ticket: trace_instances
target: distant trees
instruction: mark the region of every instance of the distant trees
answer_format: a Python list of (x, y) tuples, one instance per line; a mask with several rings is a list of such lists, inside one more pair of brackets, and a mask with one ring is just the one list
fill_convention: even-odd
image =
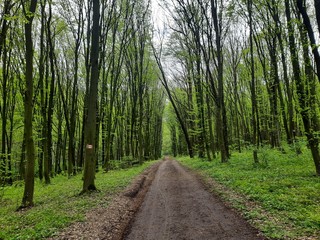
[[(319, 99), (318, 89), (319, 82), (315, 81), (319, 73), (318, 62), (319, 48), (314, 34), (317, 27), (314, 22), (318, 23), (318, 1), (310, 5), (316, 12), (315, 19), (310, 20), (311, 15), (305, 1), (268, 1), (262, 0), (230, 1), (200, 0), (196, 1), (178, 0), (173, 2), (165, 1), (166, 9), (169, 9), (172, 20), (169, 22), (171, 34), (169, 44), (164, 47), (167, 59), (172, 58), (178, 64), (170, 74), (170, 89), (172, 106), (177, 106), (175, 112), (183, 116), (184, 122), (177, 121), (175, 127), (170, 126), (173, 135), (187, 132), (191, 137), (193, 150), (198, 152), (200, 157), (206, 156), (209, 160), (216, 150), (220, 150), (222, 163), (230, 156), (229, 147), (241, 151), (241, 146), (252, 145), (254, 163), (259, 164), (258, 147), (267, 144), (282, 151), (283, 139), (289, 144), (295, 144), (298, 137), (306, 133), (308, 144), (313, 156), (317, 174), (319, 174), (319, 146), (317, 133), (319, 125)], [(205, 145), (209, 151), (203, 151)]]
[[(187, 108), (185, 111), (187, 123), (186, 122), (187, 129), (183, 131), (185, 136), (185, 132), (190, 132), (192, 145), (192, 148), (197, 149), (200, 157), (204, 157), (205, 153), (210, 160), (211, 155), (215, 155), (214, 149), (219, 148), (222, 162), (226, 162), (230, 155), (229, 151), (228, 122), (226, 109), (224, 75), (224, 55), (223, 46), (225, 39), (225, 35), (229, 27), (228, 18), (222, 10), (226, 7), (222, 1), (177, 1), (173, 6), (172, 15), (174, 22), (172, 26), (171, 48), (169, 50), (178, 61), (182, 69), (182, 74), (176, 75), (175, 80), (179, 82), (180, 90), (175, 91), (185, 90), (185, 94), (178, 98), (177, 97), (171, 101), (174, 106), (180, 101), (185, 101), (188, 103), (180, 106)], [(213, 134), (212, 118), (215, 118), (215, 126), (216, 134)], [(185, 95), (186, 101), (180, 98)], [(213, 147), (215, 143), (219, 147)]]

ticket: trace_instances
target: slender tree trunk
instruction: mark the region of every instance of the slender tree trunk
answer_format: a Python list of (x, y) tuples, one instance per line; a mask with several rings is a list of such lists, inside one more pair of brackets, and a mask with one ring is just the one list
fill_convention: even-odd
[(216, 35), (215, 37), (216, 41), (216, 47), (218, 74), (217, 78), (218, 80), (218, 94), (217, 105), (218, 111), (217, 120), (217, 124), (219, 124), (218, 131), (220, 131), (220, 140), (221, 162), (227, 162), (230, 156), (229, 149), (228, 136), (226, 111), (224, 95), (223, 76), (223, 60), (222, 41), (221, 43), (222, 36), (221, 21), (220, 16), (217, 11), (217, 0), (211, 0), (211, 14), (212, 14), (214, 30)]
[(45, 179), (46, 183), (50, 183), (50, 174), (52, 177), (53, 171), (52, 173), (53, 168), (52, 149), (53, 144), (52, 135), (53, 116), (54, 104), (55, 82), (56, 75), (55, 72), (56, 68), (55, 67), (55, 60), (54, 43), (53, 34), (51, 33), (52, 5), (52, 0), (49, 0), (49, 15), (47, 23), (48, 40), (49, 48), (50, 67), (51, 73), (51, 77), (49, 94), (47, 116), (47, 139), (48, 157), (45, 161), (45, 165), (48, 164), (45, 167), (45, 173), (47, 170), (48, 174), (48, 175)]
[[(89, 89), (90, 85), (89, 80), (90, 82), (90, 64), (91, 66), (90, 59), (90, 47), (91, 33), (91, 29), (92, 28), (88, 27), (87, 30), (87, 38), (86, 43), (87, 41), (87, 47), (85, 53), (86, 76), (86, 88), (87, 90), (84, 97), (84, 103), (82, 120), (81, 139), (79, 150), (79, 167), (83, 167), (84, 163), (85, 139), (85, 131), (87, 122), (88, 114)], [(88, 13), (87, 22), (88, 26), (91, 24), (91, 15), (92, 14)], [(91, 9), (91, 1), (89, 1), (88, 4), (88, 9)], [(68, 169), (68, 173), (71, 174), (72, 172), (73, 171)], [(73, 163), (69, 163), (70, 165)]]
[(35, 153), (33, 137), (33, 126), (32, 122), (33, 114), (33, 51), (32, 28), (32, 23), (37, 4), (37, 0), (27, 1), (31, 4), (28, 10), (24, 9), (27, 21), (25, 24), (25, 44), (26, 50), (25, 54), (26, 64), (26, 71), (25, 75), (26, 83), (25, 97), (24, 110), (25, 108), (24, 117), (24, 127), (26, 142), (26, 160), (27, 160), (25, 176), (25, 183), (24, 192), (22, 200), (22, 207), (33, 206), (34, 185), (35, 157)]
[(272, 121), (271, 126), (271, 146), (275, 148), (279, 148), (280, 146), (280, 130), (278, 106), (278, 89), (279, 83), (278, 68), (276, 52), (277, 49), (276, 38), (275, 36), (272, 36), (269, 44), (270, 60), (270, 79), (269, 89), (270, 97), (271, 117)]
[[(65, 149), (65, 144), (64, 146), (63, 141), (62, 124), (63, 120), (62, 115), (63, 117), (62, 110), (62, 104), (60, 99), (57, 104), (58, 106), (57, 113), (58, 119), (57, 134), (58, 134), (56, 146), (57, 150), (56, 151), (56, 158), (55, 171), (58, 175), (59, 174), (62, 172), (61, 165), (61, 161), (63, 149)], [(67, 170), (63, 168), (63, 172)]]
[[(67, 166), (66, 151), (66, 147), (63, 147), (62, 150), (61, 156), (62, 158), (63, 163), (62, 164), (62, 168), (64, 172), (67, 172), (68, 170), (68, 177), (70, 177), (69, 172), (69, 166)], [(67, 142), (67, 131), (66, 128), (63, 134), (63, 137), (62, 142), (63, 146), (65, 146), (66, 146)]]
[(146, 89), (146, 118), (145, 135), (145, 144), (144, 158), (145, 160), (149, 160), (151, 155), (150, 148), (151, 133), (150, 132), (151, 115), (150, 106), (150, 97), (148, 91), (148, 89)]
[(319, 35), (320, 33), (320, 0), (314, 0), (314, 4), (316, 15), (316, 16), (318, 27)]
[[(74, 75), (72, 87), (71, 100), (70, 124), (69, 138), (68, 145), (68, 162), (71, 163), (69, 167), (73, 169), (72, 174), (76, 174), (76, 152), (75, 134), (77, 122), (76, 121), (77, 117), (76, 114), (78, 95), (78, 81), (79, 59), (79, 53), (83, 30), (83, 14), (82, 10), (83, 4), (83, 0), (79, 1), (78, 18), (78, 28), (75, 40), (74, 59)], [(71, 174), (71, 170), (70, 168), (70, 172)]]
[[(318, 47), (317, 47), (313, 29), (308, 15), (306, 10), (305, 1), (303, 0), (297, 0), (297, 6), (300, 13), (303, 19), (303, 22), (307, 30), (311, 45), (312, 52), (314, 56), (314, 58), (316, 65), (316, 72), (318, 79), (319, 83), (320, 81), (320, 55), (318, 51)], [(316, 9), (318, 24), (319, 22), (319, 12), (320, 10)]]
[(7, 67), (8, 69), (7, 48), (6, 44), (4, 41), (2, 48), (3, 46), (3, 56), (2, 61), (3, 59), (2, 70), (2, 102), (1, 112), (2, 122), (2, 131), (1, 142), (2, 140), (1, 146), (1, 150), (0, 179), (0, 183), (5, 183), (6, 181), (7, 169), (7, 163), (6, 144), (7, 140), (6, 136), (7, 130), (7, 96), (8, 74)]
[(278, 39), (281, 56), (281, 60), (283, 71), (283, 75), (285, 86), (286, 91), (288, 98), (287, 108), (288, 114), (288, 120), (285, 110), (285, 105), (282, 92), (280, 82), (278, 85), (278, 91), (281, 107), (282, 116), (283, 120), (283, 124), (286, 132), (287, 140), (288, 144), (292, 144), (293, 142), (294, 120), (293, 122), (293, 102), (292, 91), (290, 85), (288, 73), (288, 69), (286, 61), (285, 52), (283, 44), (282, 31), (282, 26), (279, 17), (278, 9), (276, 7), (275, 9), (271, 9), (273, 18), (276, 24), (276, 29), (277, 33), (276, 34)]
[(208, 138), (209, 143), (209, 147), (211, 151), (214, 159), (215, 157), (216, 159), (216, 150), (214, 134), (213, 128), (213, 124), (211, 104), (208, 93), (206, 95), (207, 113), (208, 124), (209, 132), (209, 140)]
[(241, 153), (241, 144), (240, 131), (239, 116), (238, 103), (238, 83), (237, 70), (237, 66), (235, 66), (233, 71), (234, 89), (233, 93), (234, 95), (234, 104), (235, 112), (236, 130), (236, 134), (237, 144), (238, 152)]
[(257, 115), (258, 107), (257, 109), (256, 89), (255, 68), (253, 50), (253, 30), (252, 9), (252, 0), (248, 0), (247, 7), (248, 9), (249, 19), (250, 39), (249, 37), (250, 45), (250, 49), (251, 77), (251, 87), (250, 85), (251, 91), (252, 112), (252, 124), (253, 130), (252, 143), (254, 147), (253, 154), (254, 163), (259, 163), (257, 150), (258, 148), (258, 142), (257, 119)]
[(1, 20), (0, 18), (2, 24), (0, 34), (0, 57), (1, 57), (7, 36), (7, 31), (9, 28), (9, 24), (7, 18), (7, 16), (10, 16), (10, 11), (13, 6), (11, 0), (5, 0), (3, 4), (2, 16)]
[(294, 112), (292, 90), (290, 86), (290, 83), (288, 75), (288, 69), (286, 60), (284, 47), (282, 35), (282, 29), (278, 14), (277, 14), (275, 19), (278, 26), (277, 29), (277, 38), (278, 38), (281, 55), (281, 59), (283, 71), (285, 87), (288, 99), (287, 106), (288, 116), (288, 120), (286, 119), (286, 115), (284, 106), (284, 102), (281, 91), (281, 87), (279, 83), (279, 95), (282, 107), (282, 111), (285, 130), (286, 130), (287, 140), (288, 143), (291, 144), (293, 143), (294, 121)]
[(11, 156), (12, 152), (13, 134), (13, 114), (11, 118), (10, 116), (10, 134), (9, 134), (7, 150), (8, 156), (7, 161), (8, 159), (8, 168), (7, 181), (8, 185), (12, 185), (13, 184), (12, 163), (12, 158)]
[(22, 144), (21, 154), (20, 158), (19, 167), (19, 179), (21, 180), (25, 179), (25, 172), (26, 168), (25, 170), (26, 162), (25, 164), (26, 152), (26, 137), (25, 128), (24, 130)]
[(41, 151), (39, 155), (38, 164), (39, 162), (38, 170), (39, 168), (39, 178), (42, 182), (43, 178), (43, 163), (44, 159), (47, 159), (47, 128), (46, 130), (47, 124), (46, 118), (47, 116), (47, 108), (45, 98), (45, 92), (44, 78), (45, 66), (45, 62), (48, 58), (45, 58), (45, 44), (44, 46), (45, 40), (45, 11), (46, 1), (42, 1), (40, 2), (41, 12), (41, 17), (40, 40), (40, 46), (39, 69), (39, 81), (40, 95), (41, 113), (42, 117), (41, 122), (41, 135), (40, 139), (42, 139), (39, 143)]

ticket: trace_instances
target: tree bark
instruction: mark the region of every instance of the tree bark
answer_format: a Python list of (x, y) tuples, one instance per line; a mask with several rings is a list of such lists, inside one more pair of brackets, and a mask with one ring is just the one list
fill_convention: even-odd
[[(312, 53), (313, 51), (314, 58), (316, 65), (316, 72), (318, 79), (319, 83), (320, 81), (320, 57), (314, 34), (310, 20), (306, 10), (305, 2), (302, 0), (297, 0), (297, 6), (300, 13), (303, 19), (303, 22), (307, 30), (311, 45)], [(319, 24), (318, 13), (320, 10), (317, 10), (317, 20)]]
[(24, 192), (22, 202), (22, 207), (28, 207), (33, 205), (34, 185), (35, 151), (34, 147), (33, 134), (33, 126), (32, 122), (33, 114), (33, 50), (32, 27), (32, 23), (34, 16), (37, 4), (37, 0), (27, 1), (31, 4), (28, 10), (24, 9), (27, 21), (25, 24), (25, 44), (26, 50), (25, 54), (26, 64), (25, 76), (26, 82), (25, 98), (24, 107), (25, 110), (24, 115), (24, 126), (26, 142), (26, 164), (25, 181)]
[(286, 133), (287, 139), (288, 144), (292, 144), (293, 142), (294, 122), (293, 117), (294, 112), (292, 91), (289, 80), (287, 63), (286, 62), (285, 51), (284, 49), (282, 25), (279, 16), (278, 9), (273, 9), (272, 15), (276, 24), (276, 34), (278, 39), (281, 55), (281, 60), (282, 64), (285, 87), (288, 99), (287, 107), (288, 115), (288, 121), (287, 119), (285, 111), (285, 106), (280, 84), (278, 85), (278, 89), (281, 106), (281, 109), (283, 117), (283, 122)]
[(96, 145), (95, 147), (96, 137), (97, 106), (98, 92), (99, 70), (99, 45), (100, 27), (99, 23), (100, 15), (100, 4), (99, 0), (93, 0), (93, 22), (92, 31), (91, 54), (91, 69), (90, 84), (88, 100), (88, 114), (86, 127), (85, 132), (85, 160), (84, 175), (83, 188), (82, 193), (94, 190), (97, 190), (94, 182), (95, 178), (96, 154)]
[(218, 8), (216, 0), (211, 0), (211, 13), (213, 20), (213, 25), (215, 33), (215, 39), (216, 47), (218, 75), (217, 74), (218, 83), (218, 87), (217, 96), (218, 94), (217, 103), (218, 112), (217, 119), (217, 124), (220, 124), (220, 127), (218, 129), (220, 137), (220, 141), (221, 161), (223, 162), (227, 162), (230, 156), (228, 139), (227, 120), (224, 95), (223, 76), (223, 54), (221, 38), (222, 39), (221, 19), (218, 18), (222, 17), (218, 14), (217, 9)]
[[(302, 79), (300, 67), (298, 54), (297, 52), (293, 34), (288, 35), (289, 41), (289, 45), (291, 56), (291, 60), (294, 78), (296, 85), (298, 97), (300, 108), (300, 114), (301, 114), (305, 130), (309, 146), (311, 150), (312, 155), (316, 170), (317, 175), (320, 175), (320, 163), (319, 142), (318, 138), (315, 137), (311, 129), (310, 121), (307, 106), (305, 87)], [(285, 0), (285, 6), (287, 22), (288, 32), (293, 33), (293, 28), (289, 4), (289, 0)]]
[(3, 50), (2, 65), (2, 105), (1, 109), (2, 125), (1, 148), (0, 179), (0, 183), (5, 183), (6, 181), (7, 169), (7, 159), (6, 144), (7, 140), (6, 136), (7, 132), (7, 99), (8, 99), (7, 95), (8, 76), (8, 70), (7, 72), (8, 64), (7, 60), (8, 61), (7, 57), (8, 53), (6, 43), (5, 41), (2, 46)]
[(7, 36), (7, 31), (9, 28), (9, 24), (7, 19), (6, 18), (10, 13), (11, 8), (12, 8), (15, 3), (12, 3), (11, 0), (5, 0), (3, 5), (2, 19), (1, 17), (0, 21), (2, 24), (0, 34), (0, 57), (1, 57), (5, 43)]
[(44, 159), (45, 181), (47, 184), (50, 183), (50, 174), (52, 177), (52, 164), (53, 166), (52, 157), (52, 148), (53, 144), (52, 135), (53, 115), (54, 105), (55, 81), (56, 76), (55, 71), (55, 58), (56, 58), (54, 50), (54, 41), (52, 32), (51, 34), (52, 14), (52, 0), (49, 0), (49, 14), (47, 24), (47, 32), (48, 36), (49, 52), (50, 63), (51, 77), (48, 103), (47, 116), (47, 152), (48, 154), (47, 159)]
[(316, 16), (318, 27), (319, 35), (320, 33), (320, 0), (314, 0), (314, 4), (316, 15)]
[(247, 7), (248, 9), (249, 19), (250, 39), (249, 37), (250, 45), (250, 60), (251, 66), (251, 82), (250, 86), (251, 90), (252, 113), (252, 125), (253, 129), (252, 142), (254, 148), (253, 153), (254, 164), (255, 163), (259, 163), (257, 150), (258, 148), (258, 142), (257, 119), (257, 113), (258, 109), (257, 107), (256, 88), (255, 71), (254, 67), (255, 67), (254, 61), (253, 50), (253, 30), (252, 9), (252, 0), (248, 0)]

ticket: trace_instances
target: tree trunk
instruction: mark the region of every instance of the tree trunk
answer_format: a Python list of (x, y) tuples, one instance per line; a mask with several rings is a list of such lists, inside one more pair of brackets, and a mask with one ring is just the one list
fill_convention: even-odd
[[(305, 2), (302, 0), (297, 0), (297, 6), (300, 13), (303, 19), (303, 22), (305, 26), (308, 33), (309, 39), (310, 39), (311, 47), (316, 65), (316, 72), (318, 79), (319, 83), (320, 81), (320, 56), (318, 51), (318, 47), (317, 47), (313, 29), (308, 15), (306, 9)], [(319, 11), (317, 8), (317, 20), (319, 24), (319, 18), (318, 18), (320, 9)]]
[[(302, 79), (300, 67), (298, 54), (297, 52), (293, 34), (288, 34), (289, 41), (289, 45), (291, 56), (291, 60), (294, 78), (296, 85), (298, 97), (300, 108), (300, 114), (301, 114), (305, 130), (309, 146), (311, 150), (316, 170), (317, 175), (320, 175), (320, 155), (318, 147), (319, 143), (318, 139), (314, 135), (311, 130), (310, 121), (307, 106), (305, 87)], [(287, 19), (288, 32), (292, 33), (294, 32), (292, 23), (289, 2), (291, 1), (287, 0), (285, 2), (286, 17)]]
[[(90, 78), (90, 65), (91, 67), (90, 58), (90, 48), (91, 32), (91, 28), (89, 27), (87, 28), (87, 37), (86, 41), (87, 43), (87, 47), (85, 51), (85, 58), (86, 78), (86, 88), (87, 90), (84, 97), (84, 101), (83, 112), (82, 120), (81, 139), (79, 149), (79, 160), (78, 166), (82, 168), (84, 164), (85, 140), (85, 131), (87, 122), (88, 114), (88, 110), (89, 92), (90, 82), (89, 84)], [(87, 21), (88, 26), (91, 24), (91, 14), (88, 14)], [(88, 9), (91, 9), (90, 5), (92, 1), (88, 1)], [(72, 174), (72, 170), (68, 168), (68, 174), (70, 175)], [(70, 165), (74, 164), (72, 162), (68, 164)]]
[[(73, 170), (70, 169), (70, 173), (76, 174), (77, 168), (76, 170), (76, 149), (75, 134), (77, 122), (76, 119), (77, 119), (76, 114), (78, 95), (78, 81), (79, 59), (79, 54), (83, 30), (83, 26), (84, 24), (82, 8), (83, 6), (83, 1), (79, 1), (78, 12), (78, 23), (77, 27), (78, 27), (75, 39), (74, 60), (74, 75), (72, 87), (71, 100), (71, 110), (69, 115), (70, 119), (70, 129), (69, 133), (68, 152), (68, 161), (70, 164), (70, 168), (72, 168)], [(82, 166), (77, 166), (77, 167), (81, 167)]]
[(7, 36), (7, 31), (9, 28), (8, 19), (7, 21), (7, 16), (10, 16), (10, 11), (13, 6), (11, 0), (5, 0), (3, 4), (2, 16), (0, 20), (0, 21), (2, 24), (1, 30), (0, 33), (0, 57), (1, 57), (5, 43)]
[(253, 31), (252, 10), (252, 0), (248, 0), (247, 6), (248, 10), (249, 18), (250, 40), (249, 38), (250, 44), (250, 49), (251, 77), (251, 82), (250, 86), (251, 90), (252, 113), (252, 125), (253, 129), (252, 142), (254, 148), (253, 153), (254, 164), (255, 163), (259, 163), (257, 151), (258, 147), (258, 132), (257, 125), (258, 127), (257, 120), (257, 113), (258, 109), (257, 107), (256, 86), (255, 71), (254, 67), (255, 67), (254, 61), (253, 44)]
[(170, 128), (171, 128), (170, 130), (171, 134), (172, 150), (173, 156), (176, 157), (177, 155), (177, 144), (176, 131), (176, 127), (173, 123)]
[(8, 72), (7, 70), (8, 66), (7, 53), (7, 49), (6, 42), (4, 42), (2, 48), (3, 46), (3, 56), (2, 61), (3, 59), (2, 70), (2, 105), (1, 109), (2, 125), (2, 131), (1, 142), (2, 140), (1, 147), (1, 153), (0, 174), (0, 184), (3, 183), (3, 185), (6, 181), (7, 169), (7, 163), (6, 144), (7, 140), (6, 137), (7, 129), (6, 131), (7, 125), (7, 98)]
[(54, 105), (55, 81), (56, 74), (55, 73), (55, 65), (54, 40), (51, 31), (51, 26), (52, 20), (51, 22), (52, 14), (52, 0), (49, 0), (49, 14), (47, 24), (48, 41), (49, 47), (50, 68), (51, 72), (51, 77), (49, 95), (48, 103), (47, 116), (47, 152), (48, 154), (47, 159), (44, 159), (45, 179), (46, 184), (50, 183), (50, 174), (52, 177), (52, 164), (53, 166), (52, 157), (52, 148), (53, 144), (52, 135), (53, 115)]
[[(303, 97), (305, 98), (305, 105), (302, 111), (305, 117), (309, 119), (305, 126), (307, 125), (306, 132), (308, 140), (309, 145), (311, 150), (317, 174), (320, 175), (320, 161), (319, 142), (319, 138), (316, 133), (320, 131), (319, 120), (317, 114), (316, 91), (316, 84), (311, 61), (309, 54), (308, 41), (305, 29), (304, 27), (300, 27), (300, 32), (302, 44), (304, 64), (305, 76), (304, 88), (306, 92)], [(300, 80), (303, 81), (303, 79)]]
[(24, 127), (26, 142), (26, 158), (27, 162), (26, 164), (25, 181), (24, 192), (22, 200), (22, 207), (28, 207), (33, 205), (34, 185), (35, 157), (35, 153), (33, 137), (33, 126), (32, 122), (33, 114), (33, 51), (32, 28), (32, 23), (37, 4), (37, 0), (30, 0), (30, 6), (28, 10), (24, 9), (25, 11), (25, 16), (27, 20), (25, 24), (25, 44), (26, 50), (25, 54), (26, 64), (26, 71), (25, 75), (26, 83), (25, 97), (24, 110), (25, 108), (24, 117)]
[(318, 27), (319, 35), (320, 33), (320, 0), (314, 0), (314, 4), (316, 15), (316, 16)]
[(97, 190), (94, 181), (95, 180), (96, 148), (95, 144), (96, 138), (97, 105), (98, 93), (99, 69), (99, 44), (100, 28), (99, 24), (100, 14), (100, 5), (99, 0), (93, 0), (93, 22), (92, 31), (91, 54), (91, 69), (90, 84), (88, 100), (88, 106), (91, 106), (88, 109), (88, 114), (86, 127), (85, 132), (85, 160), (84, 175), (83, 188), (82, 193), (93, 190)]
[(221, 40), (222, 38), (221, 22), (220, 15), (217, 11), (217, 3), (215, 0), (211, 0), (211, 12), (213, 20), (214, 31), (215, 31), (217, 61), (218, 75), (217, 77), (218, 81), (218, 89), (217, 93), (218, 97), (217, 102), (218, 113), (217, 118), (217, 123), (221, 124), (218, 129), (220, 136), (220, 140), (221, 162), (227, 162), (230, 156), (229, 149), (228, 139), (227, 120), (225, 104), (224, 96), (223, 75), (223, 53)]
[(20, 159), (19, 166), (19, 179), (21, 180), (25, 179), (25, 169), (26, 171), (25, 167), (26, 163), (25, 164), (26, 152), (25, 154), (26, 148), (26, 137), (25, 128), (24, 131), (22, 143), (22, 146)]
[[(55, 173), (59, 174), (62, 172), (61, 165), (62, 152), (64, 151), (65, 147), (64, 143), (63, 145), (63, 141), (62, 124), (63, 120), (62, 116), (63, 116), (62, 112), (62, 108), (61, 98), (59, 98), (59, 100), (57, 104), (58, 105), (57, 114), (58, 118), (57, 135), (56, 152), (56, 158), (55, 169)], [(63, 167), (63, 171), (66, 171), (66, 168)]]
[(274, 21), (276, 22), (276, 26), (277, 36), (279, 44), (281, 55), (281, 60), (282, 64), (285, 87), (288, 99), (287, 107), (288, 115), (288, 121), (287, 119), (285, 111), (285, 106), (280, 84), (279, 83), (278, 88), (281, 106), (281, 111), (282, 111), (284, 127), (286, 132), (287, 140), (288, 144), (292, 144), (293, 142), (294, 123), (293, 116), (294, 112), (293, 101), (292, 90), (290, 86), (289, 78), (288, 73), (288, 69), (286, 61), (284, 46), (282, 34), (282, 27), (278, 12), (275, 12), (273, 15)]
[(209, 137), (208, 141), (209, 147), (213, 156), (213, 158), (216, 158), (216, 151), (215, 140), (213, 130), (213, 126), (212, 111), (211, 107), (212, 109), (211, 103), (209, 97), (209, 93), (207, 93), (206, 96), (207, 114), (208, 123), (209, 133)]
[(269, 91), (270, 95), (271, 119), (272, 119), (271, 126), (271, 146), (274, 148), (279, 148), (280, 146), (280, 128), (278, 112), (278, 89), (279, 83), (278, 68), (276, 51), (277, 49), (276, 38), (274, 35), (270, 40), (269, 45), (268, 43), (270, 55), (270, 78)]

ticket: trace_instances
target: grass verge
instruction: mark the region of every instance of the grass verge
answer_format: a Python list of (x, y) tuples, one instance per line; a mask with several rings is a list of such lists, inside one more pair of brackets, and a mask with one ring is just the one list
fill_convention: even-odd
[(17, 186), (7, 187), (3, 188), (4, 194), (0, 202), (0, 239), (42, 239), (53, 235), (63, 228), (76, 221), (84, 221), (86, 212), (91, 209), (98, 206), (107, 206), (114, 195), (119, 192), (127, 186), (135, 176), (139, 174), (154, 162), (147, 162), (140, 166), (134, 167), (129, 169), (112, 171), (105, 173), (100, 172), (96, 174), (96, 187), (101, 191), (79, 196), (82, 186), (81, 174), (69, 179), (64, 176), (58, 176), (52, 179), (51, 185), (45, 185), (36, 179), (35, 186), (35, 205), (33, 208), (18, 212), (15, 211), (21, 203), (23, 192), (23, 186)]
[(197, 170), (205, 179), (212, 191), (217, 193), (230, 205), (238, 210), (251, 224), (257, 228), (267, 237), (277, 239), (320, 239), (320, 178), (314, 175), (315, 171), (312, 159), (308, 149), (304, 149), (303, 154), (297, 155), (288, 148), (285, 154), (275, 150), (264, 148), (259, 150), (260, 164), (253, 164), (252, 151), (248, 150), (242, 153), (232, 153), (232, 157), (228, 163), (220, 163), (217, 159), (211, 162), (209, 162), (204, 159), (191, 159), (187, 157), (183, 157), (177, 158), (180, 162), (190, 168)]

